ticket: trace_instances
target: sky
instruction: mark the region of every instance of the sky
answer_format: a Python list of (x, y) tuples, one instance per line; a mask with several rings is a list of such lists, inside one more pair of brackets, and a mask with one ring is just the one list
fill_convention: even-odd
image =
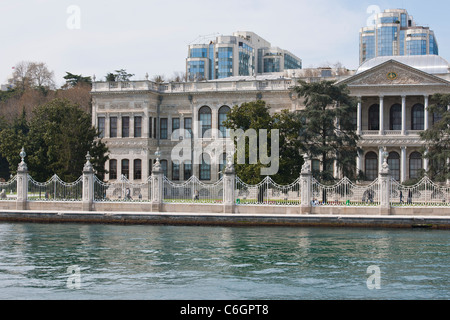
[(357, 69), (359, 62), (359, 29), (365, 26), (373, 11), (367, 10), (375, 6), (381, 10), (396, 8), (406, 8), (418, 25), (428, 26), (436, 33), (440, 55), (450, 62), (449, 16), (450, 1), (422, 0), (363, 1), (351, 0), (221, 0), (107, 0), (0, 0), (0, 83), (6, 83), (12, 72), (12, 67), (22, 61), (45, 62), (50, 70), (54, 71), (57, 86), (64, 84), (63, 76), (68, 72), (85, 76), (95, 76), (97, 80), (103, 80), (106, 74), (122, 68), (134, 75), (133, 80), (144, 79), (146, 72), (149, 76), (162, 75), (169, 79), (176, 72), (184, 72), (188, 45), (218, 35), (230, 35), (236, 31), (252, 31), (276, 46), (288, 50), (302, 59), (304, 68), (332, 65), (339, 62), (349, 69)]

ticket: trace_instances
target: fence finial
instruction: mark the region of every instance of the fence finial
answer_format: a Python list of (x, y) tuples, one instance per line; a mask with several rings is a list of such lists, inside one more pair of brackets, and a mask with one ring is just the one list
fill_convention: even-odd
[(19, 154), (21, 158), (21, 161), (18, 166), (18, 171), (27, 171), (27, 166), (24, 160), (25, 156), (26, 158), (26, 153), (24, 149), (24, 147), (22, 147), (20, 154)]

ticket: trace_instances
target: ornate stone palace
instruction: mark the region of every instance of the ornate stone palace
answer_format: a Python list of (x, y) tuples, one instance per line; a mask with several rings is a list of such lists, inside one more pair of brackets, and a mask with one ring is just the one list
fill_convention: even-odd
[[(122, 175), (133, 181), (145, 180), (151, 173), (152, 164), (156, 158), (155, 152), (159, 149), (162, 168), (169, 179), (183, 181), (194, 175), (205, 181), (216, 181), (220, 176), (225, 160), (218, 164), (182, 162), (172, 161), (172, 149), (183, 139), (198, 137), (205, 143), (217, 137), (217, 132), (227, 133), (222, 124), (229, 109), (236, 105), (259, 99), (264, 100), (275, 113), (283, 109), (300, 110), (304, 103), (290, 90), (300, 78), (306, 81), (335, 80), (348, 86), (352, 95), (358, 98), (358, 112), (354, 115), (358, 133), (361, 137), (360, 144), (362, 151), (357, 160), (357, 169), (363, 172), (368, 180), (376, 179), (382, 163), (382, 153), (385, 149), (390, 154), (388, 159), (392, 176), (400, 182), (416, 177), (421, 169), (427, 169), (428, 164), (421, 153), (422, 144), (419, 133), (433, 125), (437, 118), (427, 110), (431, 95), (438, 93), (450, 93), (450, 73), (449, 64), (438, 56), (406, 56), (402, 57), (381, 57), (370, 60), (361, 65), (358, 70), (342, 75), (337, 70), (317, 69), (311, 70), (305, 69), (286, 72), (282, 74), (271, 74), (254, 77), (235, 77), (209, 81), (158, 84), (147, 80), (123, 82), (94, 82), (92, 90), (93, 103), (92, 114), (93, 125), (98, 127), (110, 151), (105, 180), (116, 180)], [(213, 135), (205, 136), (206, 129), (212, 129)]]

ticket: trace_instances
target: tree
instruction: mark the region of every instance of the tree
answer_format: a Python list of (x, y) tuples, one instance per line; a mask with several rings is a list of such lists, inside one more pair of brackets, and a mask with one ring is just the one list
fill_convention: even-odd
[(428, 109), (430, 115), (433, 115), (434, 123), (432, 127), (420, 133), (421, 138), (425, 144), (423, 151), (424, 157), (429, 160), (429, 170), (427, 173), (429, 177), (437, 181), (445, 181), (446, 179), (450, 179), (450, 164), (447, 162), (450, 157), (450, 112), (448, 108), (450, 104), (450, 94), (436, 94), (431, 97)]
[(55, 89), (54, 75), (53, 71), (50, 71), (45, 63), (41, 62), (36, 62), (22, 61), (15, 65), (13, 74), (11, 79), (9, 79), (9, 83), (21, 90), (24, 90), (32, 88), (38, 88), (42, 89), (49, 90)]
[[(279, 113), (271, 114), (269, 106), (261, 100), (245, 103), (240, 106), (234, 106), (229, 113), (227, 119), (224, 123), (225, 127), (235, 130), (242, 129), (244, 132), (250, 129), (254, 129), (257, 135), (258, 141), (257, 145), (260, 147), (261, 138), (259, 134), (259, 129), (266, 129), (268, 133), (267, 138), (268, 154), (273, 154), (274, 150), (271, 150), (271, 139), (276, 138), (271, 135), (271, 130), (279, 130), (279, 166), (278, 173), (271, 178), (279, 184), (287, 184), (291, 183), (299, 176), (301, 167), (303, 160), (298, 153), (300, 140), (297, 140), (300, 123), (289, 111), (285, 110)], [(237, 175), (246, 183), (255, 184), (259, 182), (264, 178), (261, 175), (261, 168), (271, 166), (262, 164), (259, 158), (256, 164), (251, 164), (249, 160), (251, 151), (246, 142), (245, 160), (245, 164), (241, 164), (237, 163), (235, 167)]]
[[(23, 110), (20, 116), (16, 117), (11, 124), (4, 122), (2, 126), (3, 128), (0, 132), (0, 153), (9, 165), (9, 172), (13, 173), (16, 172), (20, 159), (19, 153), (20, 153), (22, 147), (26, 145), (27, 136), (29, 132), (29, 127), (25, 110)], [(3, 176), (8, 176), (9, 173), (3, 172)]]
[(152, 79), (153, 82), (158, 83), (164, 83), (166, 81), (164, 75), (155, 75)]
[(117, 70), (113, 71), (116, 73), (107, 73), (106, 77), (106, 81), (112, 82), (117, 81), (130, 81), (130, 78), (134, 76), (134, 74), (127, 73), (125, 69), (119, 69), (121, 70)]
[(299, 116), (304, 123), (304, 127), (301, 131), (300, 136), (302, 151), (308, 154), (311, 159), (316, 159), (320, 161), (323, 169), (317, 173), (317, 177), (323, 181), (330, 181), (334, 179), (333, 172), (333, 164), (336, 162), (343, 175), (353, 179), (357, 177), (354, 171), (358, 149), (357, 144), (359, 138), (356, 132), (356, 127), (353, 120), (353, 114), (356, 114), (356, 102), (354, 98), (350, 97), (348, 88), (344, 85), (337, 84), (333, 81), (325, 81), (309, 83), (300, 80), (299, 85), (294, 87), (292, 90), (304, 99), (305, 108), (299, 111)]
[(65, 79), (66, 79), (66, 86), (69, 87), (74, 87), (81, 84), (92, 85), (92, 80), (90, 76), (86, 77), (84, 77), (81, 75), (76, 75), (69, 72), (66, 72), (66, 76), (62, 77)]
[(27, 154), (27, 163), (30, 174), (36, 181), (46, 181), (55, 173), (62, 179), (67, 182), (75, 181), (82, 173), (88, 150), (92, 157), (91, 161), (97, 173), (101, 176), (105, 173), (104, 165), (107, 159), (106, 155), (107, 150), (106, 145), (98, 138), (98, 132), (91, 124), (91, 116), (76, 105), (67, 100), (55, 99), (50, 102), (36, 108), (30, 121), (26, 121), (24, 115), (12, 129), (0, 131), (0, 151), (8, 160), (11, 172), (16, 172), (19, 161), (20, 148), (24, 147)]

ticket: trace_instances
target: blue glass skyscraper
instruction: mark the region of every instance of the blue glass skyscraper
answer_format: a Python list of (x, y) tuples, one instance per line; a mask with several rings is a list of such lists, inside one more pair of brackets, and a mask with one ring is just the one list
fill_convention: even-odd
[(188, 48), (188, 57), (186, 60), (186, 74), (189, 81), (198, 80), (206, 80), (221, 79), (234, 76), (255, 76), (259, 74), (271, 72), (282, 72), (287, 69), (302, 69), (302, 60), (288, 51), (277, 47), (272, 47), (270, 43), (253, 32), (243, 31), (239, 31), (230, 36), (218, 36), (215, 40), (205, 44), (191, 44)]
[(378, 56), (393, 56), (416, 55), (437, 55), (439, 54), (437, 41), (433, 31), (426, 27), (416, 25), (413, 19), (405, 9), (388, 9), (381, 13), (376, 14), (372, 25), (361, 28), (360, 33), (360, 64), (368, 60)]

